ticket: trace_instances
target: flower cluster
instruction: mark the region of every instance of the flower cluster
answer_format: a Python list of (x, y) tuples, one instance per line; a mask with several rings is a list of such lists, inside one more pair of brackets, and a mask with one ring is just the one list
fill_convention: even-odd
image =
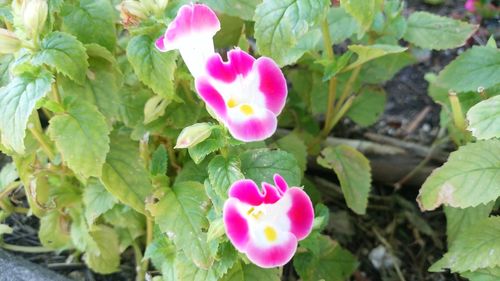
[[(277, 117), (284, 108), (287, 95), (286, 81), (282, 72), (276, 63), (271, 58), (263, 57), (256, 59), (249, 54), (237, 48), (229, 51), (225, 62), (214, 50), (213, 37), (220, 29), (220, 23), (215, 13), (204, 4), (192, 4), (181, 7), (176, 17), (169, 25), (164, 35), (156, 41), (157, 48), (163, 52), (178, 49), (187, 67), (195, 79), (196, 89), (199, 95), (220, 122), (224, 124), (234, 138), (246, 142), (263, 140), (271, 136), (277, 128)], [(289, 187), (282, 177), (276, 173), (274, 177), (275, 185), (263, 183), (261, 192), (256, 183), (250, 180), (241, 180), (234, 183), (229, 190), (229, 198), (224, 204), (223, 217), (226, 234), (236, 249), (246, 254), (253, 263), (265, 268), (281, 266), (290, 261), (297, 248), (298, 241), (305, 238), (311, 231), (314, 215), (311, 200), (303, 190), (297, 187)], [(184, 137), (185, 141), (177, 147), (186, 147), (202, 139), (207, 130), (204, 125), (190, 127), (189, 132), (196, 131), (200, 134), (194, 138)]]

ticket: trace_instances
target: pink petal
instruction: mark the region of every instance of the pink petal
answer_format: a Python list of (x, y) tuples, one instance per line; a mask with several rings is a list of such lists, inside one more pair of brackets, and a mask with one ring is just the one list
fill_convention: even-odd
[(291, 227), (290, 232), (296, 236), (297, 240), (301, 240), (308, 236), (312, 229), (313, 222), (314, 218), (314, 211), (311, 200), (307, 194), (301, 189), (296, 187), (291, 187), (287, 192), (286, 196), (290, 196), (292, 201), (291, 206), (287, 214), (289, 219), (291, 223)]
[(223, 216), (224, 224), (227, 235), (229, 239), (236, 248), (240, 251), (244, 251), (244, 250), (249, 239), (249, 229), (248, 224), (244, 217), (238, 212), (237, 207), (237, 201), (231, 198), (226, 201), (223, 211)]
[(282, 243), (274, 245), (267, 247), (260, 247), (255, 243), (251, 240), (247, 243), (246, 253), (250, 261), (263, 268), (270, 268), (275, 267), (282, 266), (289, 262), (293, 256), (296, 250), (297, 246), (297, 240), (295, 236), (290, 233), (286, 233), (286, 238)]
[(207, 72), (212, 78), (216, 79), (225, 83), (229, 83), (233, 82), (236, 78), (238, 74), (242, 75), (244, 78), (251, 70), (255, 59), (251, 56), (243, 51), (238, 49), (234, 49), (229, 51), (228, 56), (228, 61), (224, 62), (219, 54), (215, 54), (208, 60), (207, 65)]
[(206, 78), (200, 76), (195, 82), (197, 91), (201, 97), (214, 111), (219, 117), (225, 118), (227, 114), (227, 107), (225, 102), (223, 98), (219, 92), (214, 88)]
[(273, 178), (276, 186), (278, 189), (280, 193), (280, 195), (283, 195), (288, 189), (288, 185), (282, 176), (278, 174), (275, 174)]
[(260, 191), (256, 183), (251, 180), (245, 179), (243, 180), (239, 180), (232, 184), (228, 192), (229, 197), (238, 199), (241, 202), (254, 206), (258, 206), (262, 204), (264, 199), (264, 195)]
[(276, 130), (277, 126), (277, 117), (270, 110), (265, 110), (261, 116), (255, 115), (250, 116), (247, 120), (233, 120), (228, 114), (227, 126), (231, 134), (235, 139), (240, 140), (246, 142), (259, 141), (264, 140), (268, 138), (273, 135)]
[(276, 202), (282, 197), (277, 188), (273, 186), (268, 183), (263, 183), (262, 186), (263, 190), (265, 195), (263, 203), (268, 204), (272, 204)]
[(259, 73), (260, 79), (260, 83), (259, 90), (264, 94), (266, 102), (266, 107), (276, 115), (280, 114), (285, 105), (287, 93), (287, 87), (285, 78), (282, 72), (279, 67), (272, 59), (265, 57), (260, 57), (256, 62), (257, 70)]
[(189, 36), (193, 33), (203, 34), (207, 37), (213, 37), (216, 32), (220, 30), (220, 23), (215, 13), (207, 6), (203, 4), (193, 4), (189, 5), (185, 5), (180, 8), (175, 19), (169, 25), (165, 34), (165, 40), (167, 45), (171, 44), (176, 45), (177, 41)]
[(475, 0), (467, 0), (467, 2), (465, 4), (465, 9), (469, 11), (470, 12), (475, 12), (476, 8), (475, 10)]
[(155, 42), (155, 45), (157, 49), (163, 52), (165, 52), (169, 50), (167, 49), (166, 48), (164, 42), (164, 36), (159, 37)]

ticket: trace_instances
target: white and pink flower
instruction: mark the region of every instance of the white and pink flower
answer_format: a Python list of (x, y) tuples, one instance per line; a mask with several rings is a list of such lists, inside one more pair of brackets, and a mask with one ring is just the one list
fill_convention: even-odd
[(298, 241), (308, 236), (312, 229), (314, 212), (311, 200), (303, 190), (297, 187), (289, 188), (285, 180), (279, 175), (275, 173), (274, 178), (275, 186), (268, 183), (262, 183), (262, 191), (260, 191), (256, 183), (250, 180), (239, 180), (232, 185), (229, 190), (229, 199), (224, 203), (223, 218), (227, 236), (237, 250), (246, 254), (250, 261), (263, 268), (282, 266), (291, 260), (297, 248)]
[(175, 19), (169, 25), (164, 35), (159, 38), (156, 42), (156, 46), (159, 50), (164, 52), (176, 49), (178, 49), (183, 59), (189, 70), (194, 77), (198, 77), (204, 73), (205, 65), (208, 58), (214, 54), (213, 36), (220, 30), (220, 23), (216, 15), (208, 6), (201, 4), (183, 5), (179, 10)]
[(224, 62), (219, 54), (213, 54), (206, 63), (205, 75), (196, 77), (196, 89), (201, 97), (224, 124), (236, 139), (247, 142), (264, 140), (272, 135), (277, 127), (277, 117), (284, 107), (287, 95), (287, 88), (286, 81), (282, 72), (278, 66), (272, 59), (265, 57), (255, 58), (240, 49), (234, 49), (228, 52), (228, 61)]

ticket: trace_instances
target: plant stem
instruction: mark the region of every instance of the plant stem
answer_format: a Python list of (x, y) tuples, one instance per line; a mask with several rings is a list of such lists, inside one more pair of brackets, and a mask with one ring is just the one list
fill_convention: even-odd
[(145, 274), (148, 266), (144, 266), (146, 262), (143, 262), (142, 259), (143, 258), (141, 250), (136, 241), (132, 245), (134, 252), (135, 257), (136, 269), (137, 274), (135, 280), (138, 281), (144, 281), (145, 279)]
[(339, 109), (336, 113), (330, 125), (331, 126), (329, 130), (331, 130), (340, 120), (347, 112), (350, 108), (351, 107), (354, 100), (354, 96), (351, 96)]
[(49, 249), (41, 246), (22, 246), (9, 244), (3, 243), (4, 244), (0, 244), (0, 248), (1, 247), (7, 250), (19, 252), (30, 253), (46, 253), (55, 251), (53, 249)]
[(335, 56), (332, 47), (332, 41), (330, 36), (329, 27), (327, 20), (326, 19), (322, 22), (321, 26), (321, 30), (324, 44), (325, 53), (327, 57), (328, 58), (333, 61), (335, 58)]
[(454, 123), (456, 127), (462, 131), (466, 131), (466, 125), (463, 112), (460, 103), (459, 99), (456, 93), (454, 92), (450, 92), (449, 94), (449, 98), (451, 106)]
[(348, 97), (352, 90), (354, 82), (355, 82), (360, 72), (361, 68), (361, 66), (357, 66), (352, 72), (351, 76), (350, 76), (340, 97), (337, 103), (335, 108), (334, 109), (336, 113)]
[(333, 114), (335, 106), (336, 91), (337, 85), (337, 81), (336, 77), (334, 77), (330, 79), (329, 85), (328, 102), (326, 115), (325, 119), (325, 123), (321, 134), (322, 138), (325, 138), (329, 133), (331, 129), (331, 125), (330, 124), (333, 117)]
[(41, 146), (43, 151), (44, 151), (50, 160), (52, 161), (55, 159), (55, 155), (51, 147), (47, 141), (44, 135), (36, 128), (34, 124), (30, 123), (29, 125), (28, 123), (28, 128), (33, 135), (34, 137)]
[(0, 193), (0, 199), (7, 195), (12, 191), (20, 186), (21, 182), (19, 181), (14, 181), (6, 186)]
[(51, 91), (53, 99), (59, 104), (61, 103), (61, 99), (59, 93), (57, 85), (57, 80), (55, 80), (53, 84), (52, 82), (51, 89)]

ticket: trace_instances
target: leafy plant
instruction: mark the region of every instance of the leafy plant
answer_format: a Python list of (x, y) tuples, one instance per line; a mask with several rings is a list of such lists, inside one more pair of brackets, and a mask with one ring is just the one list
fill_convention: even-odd
[[(382, 85), (402, 68), (415, 62), (412, 51), (419, 48), (439, 50), (460, 47), (478, 29), (476, 25), (423, 12), (415, 12), (407, 18), (403, 15), (404, 4), (398, 0), (342, 0), (338, 6), (327, 0), (202, 1), (219, 13), (220, 29), (214, 40), (217, 50), (231, 58), (249, 59), (250, 54), (261, 57), (251, 64), (267, 64), (259, 79), (274, 83), (269, 95), (280, 93), (278, 106), (249, 101), (243, 105), (229, 99), (228, 108), (238, 107), (249, 116), (259, 109), (268, 114), (263, 130), (249, 133), (246, 126), (239, 126), (239, 119), (218, 109), (206, 89), (219, 87), (210, 77), (200, 80), (207, 58), (214, 55), (219, 68), (213, 76), (238, 76), (223, 71), (227, 66), (209, 45), (218, 28), (188, 45), (165, 45), (171, 38), (163, 36), (181, 7), (191, 1), (44, 0), (0, 1), (0, 125), (1, 151), (14, 159), (0, 172), (0, 221), (17, 210), (7, 195), (22, 186), (32, 214), (40, 218), (39, 238), (45, 248), (82, 253), (84, 262), (94, 271), (105, 274), (119, 271), (120, 255), (129, 248), (135, 253), (138, 279), (143, 281), (152, 264), (166, 280), (281, 280), (281, 267), (265, 269), (251, 263), (244, 253), (239, 253), (225, 234), (224, 210), (230, 188), (243, 179), (271, 183), (278, 173), (289, 186), (314, 190), (305, 173), (310, 155), (337, 175), (348, 207), (358, 214), (365, 214), (372, 182), (369, 161), (352, 146), (325, 146), (325, 140), (342, 118), (348, 117), (361, 126), (373, 125), (382, 112), (387, 98)], [(449, 253), (432, 269), (449, 268), (466, 276), (497, 274), (498, 250), (484, 260), (485, 250), (497, 248), (498, 219), (488, 216), (500, 193), (499, 162), (499, 138), (498, 85), (500, 53), (491, 41), (488, 46), (477, 46), (463, 53), (436, 76), (430, 75), (431, 93), (453, 117), (443, 118), (457, 144), (465, 145), (450, 156), (449, 162), (432, 174), (422, 188), (419, 201), (425, 211), (446, 204), (449, 228), (456, 231)], [(329, 236), (321, 234), (327, 218), (317, 212), (325, 206), (317, 205), (315, 222), (309, 237), (301, 241), (292, 266), (303, 280), (345, 280), (356, 270), (358, 263), (352, 254)], [(466, 109), (472, 135), (466, 131), (464, 116), (457, 107)], [(462, 99), (479, 89), (484, 100), (473, 96), (466, 104)], [(0, 224), (0, 235), (12, 231), (6, 224)], [(458, 94), (450, 99), (446, 97), (449, 89)], [(460, 220), (459, 216), (478, 218), (472, 221)], [(236, 94), (252, 88), (242, 86)], [(476, 230), (489, 228), (485, 234)]]

